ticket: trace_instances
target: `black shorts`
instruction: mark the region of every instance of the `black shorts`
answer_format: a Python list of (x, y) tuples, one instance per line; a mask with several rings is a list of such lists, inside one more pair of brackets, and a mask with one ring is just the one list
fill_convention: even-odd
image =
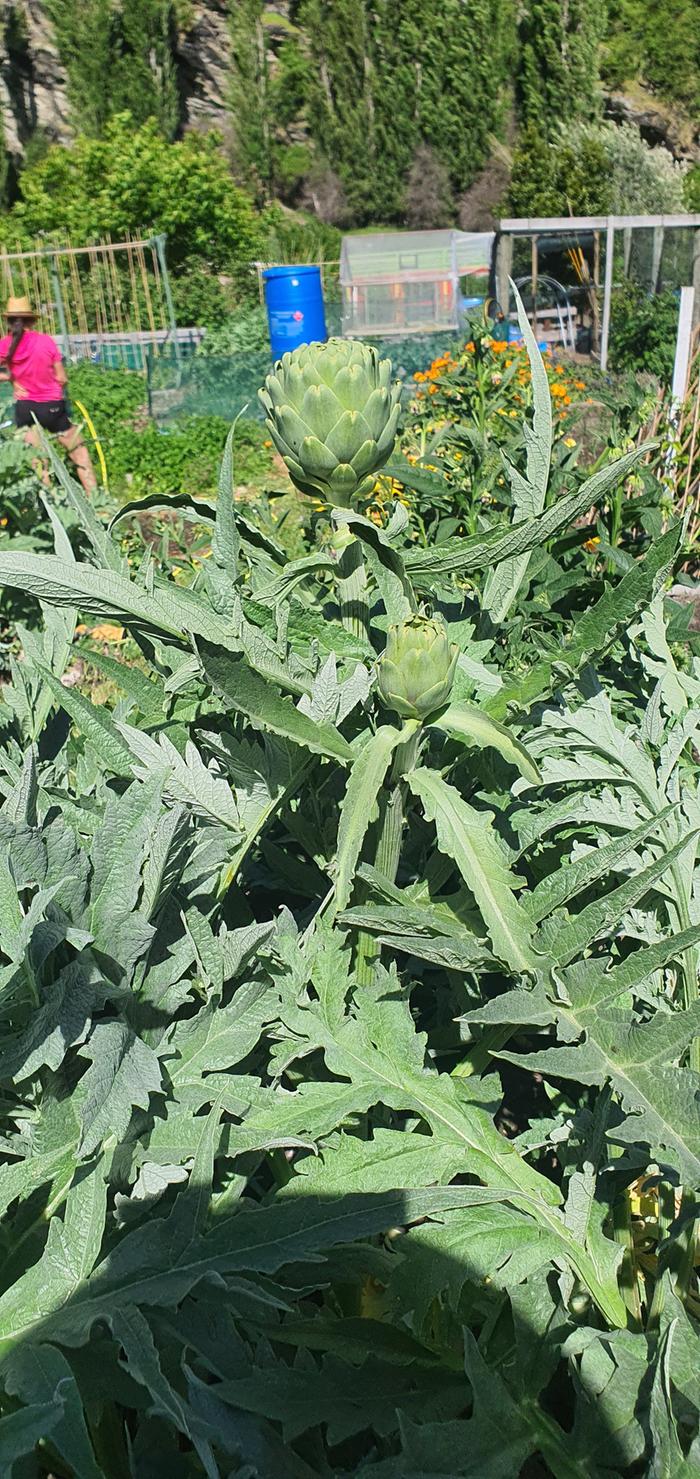
[(44, 430), (53, 433), (63, 433), (69, 431), (72, 425), (65, 399), (51, 402), (40, 402), (27, 399), (15, 401), (15, 423), (18, 428), (26, 429), (32, 427), (37, 421)]

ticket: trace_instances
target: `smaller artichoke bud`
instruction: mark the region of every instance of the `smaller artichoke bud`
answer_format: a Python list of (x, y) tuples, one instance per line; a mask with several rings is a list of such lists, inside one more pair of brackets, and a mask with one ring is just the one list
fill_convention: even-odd
[(386, 647), (378, 666), (378, 688), (383, 703), (403, 718), (424, 719), (448, 703), (451, 694), (459, 651), (458, 645), (450, 643), (444, 618), (416, 613), (400, 624), (389, 628)]

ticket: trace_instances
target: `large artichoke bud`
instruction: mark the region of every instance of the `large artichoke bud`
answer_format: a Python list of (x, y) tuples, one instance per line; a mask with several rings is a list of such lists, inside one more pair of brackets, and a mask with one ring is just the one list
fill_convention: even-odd
[(450, 698), (459, 651), (458, 645), (449, 643), (448, 631), (443, 617), (416, 613), (400, 624), (389, 627), (386, 646), (378, 666), (378, 688), (383, 703), (402, 717), (422, 720), (444, 706)]
[(267, 415), (268, 432), (285, 462), (295, 485), (304, 492), (314, 494), (335, 505), (346, 506), (387, 461), (394, 444), (399, 414), (399, 386), (391, 383), (391, 361), (380, 359), (376, 349), (359, 342), (333, 338), (326, 343), (312, 343), (285, 354), (268, 376), (259, 397)]

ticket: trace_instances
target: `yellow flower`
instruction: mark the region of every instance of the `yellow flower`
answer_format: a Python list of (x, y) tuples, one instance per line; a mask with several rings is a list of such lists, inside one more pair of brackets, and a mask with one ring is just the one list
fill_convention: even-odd
[(564, 437), (564, 445), (569, 448), (572, 448), (576, 446), (576, 439), (570, 436)]
[(593, 553), (600, 543), (600, 538), (595, 536), (585, 541), (583, 547), (586, 550)]
[(8, 522), (8, 518), (7, 517), (4, 517), (0, 518), (0, 526), (4, 527), (7, 526)]
[(508, 413), (509, 417), (513, 418), (517, 417), (518, 413), (516, 409), (510, 409)]

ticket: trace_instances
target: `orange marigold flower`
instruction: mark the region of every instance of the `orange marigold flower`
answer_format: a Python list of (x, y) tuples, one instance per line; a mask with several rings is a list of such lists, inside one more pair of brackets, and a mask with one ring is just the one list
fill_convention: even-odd
[(576, 380), (574, 383), (574, 387), (578, 390), (582, 390), (586, 389), (586, 383), (580, 380)]
[(594, 552), (597, 547), (600, 543), (600, 537), (592, 537), (584, 542), (583, 548), (589, 552)]
[(552, 396), (561, 398), (562, 397), (566, 397), (566, 390), (564, 386), (557, 382), (551, 385), (551, 392)]

